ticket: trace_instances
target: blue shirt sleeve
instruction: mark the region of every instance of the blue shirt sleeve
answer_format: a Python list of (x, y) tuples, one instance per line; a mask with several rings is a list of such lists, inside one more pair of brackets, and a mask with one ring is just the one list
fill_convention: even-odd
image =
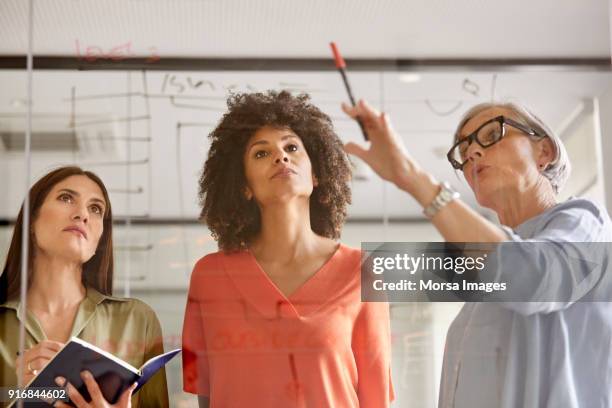
[(608, 266), (611, 236), (612, 227), (607, 213), (592, 202), (582, 199), (573, 199), (558, 206), (534, 220), (518, 227), (516, 232), (504, 226), (509, 240), (501, 245), (490, 255), (484, 277), (486, 281), (507, 282), (508, 289), (499, 299), (503, 306), (521, 314), (547, 313), (565, 309), (575, 302), (582, 300), (597, 286), (601, 300), (610, 300), (610, 274)]

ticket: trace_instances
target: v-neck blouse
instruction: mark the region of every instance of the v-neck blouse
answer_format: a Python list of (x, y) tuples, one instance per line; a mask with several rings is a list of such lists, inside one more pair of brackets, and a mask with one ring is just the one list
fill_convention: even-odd
[(205, 256), (197, 262), (192, 273), (183, 329), (183, 378), (185, 391), (210, 398), (211, 407), (387, 407), (393, 396), (390, 374), (390, 336), (388, 304), (361, 302), (360, 270), (361, 252), (341, 244), (331, 258), (311, 277), (287, 298), (260, 268), (251, 252), (245, 251), (228, 254), (219, 252)]

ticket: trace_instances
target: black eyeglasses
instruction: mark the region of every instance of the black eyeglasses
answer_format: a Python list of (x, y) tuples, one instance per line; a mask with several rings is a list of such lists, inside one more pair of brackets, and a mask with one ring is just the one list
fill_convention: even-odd
[(534, 136), (540, 138), (545, 136), (535, 130), (513, 120), (502, 116), (497, 116), (483, 124), (472, 133), (456, 142), (452, 147), (447, 154), (447, 158), (453, 167), (458, 170), (462, 170), (467, 161), (467, 151), (472, 142), (475, 141), (483, 148), (487, 148), (499, 142), (506, 134), (505, 125), (509, 125), (525, 133), (530, 136)]

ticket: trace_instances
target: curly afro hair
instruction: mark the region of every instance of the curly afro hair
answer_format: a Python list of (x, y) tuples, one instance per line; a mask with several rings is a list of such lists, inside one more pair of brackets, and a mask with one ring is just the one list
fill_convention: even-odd
[(342, 147), (342, 143), (334, 131), (331, 119), (319, 109), (310, 103), (310, 97), (305, 94), (293, 96), (287, 91), (269, 91), (265, 93), (247, 93), (231, 95), (227, 100), (228, 109), (217, 126), (209, 135), (211, 146), (199, 181), (200, 217), (209, 227), (221, 250), (228, 252), (244, 249), (260, 230), (260, 215), (258, 207), (254, 200), (248, 201), (244, 195), (246, 181), (243, 157), (248, 142), (252, 135), (263, 127), (288, 128), (300, 137), (310, 159), (318, 184), (310, 198), (310, 216), (311, 228), (316, 234), (333, 239), (339, 238), (347, 207), (351, 200), (350, 184), (351, 174), (348, 158)]

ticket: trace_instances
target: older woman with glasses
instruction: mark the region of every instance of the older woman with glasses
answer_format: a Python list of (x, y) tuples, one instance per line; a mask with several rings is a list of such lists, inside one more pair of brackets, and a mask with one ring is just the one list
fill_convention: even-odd
[[(385, 114), (360, 101), (355, 107), (342, 106), (346, 113), (362, 122), (370, 140), (369, 147), (350, 143), (344, 149), (365, 161), (382, 177), (408, 193), (424, 207), (424, 213), (448, 242), (527, 243), (532, 249), (519, 255), (498, 259), (498, 276), (509, 279), (526, 279), (531, 302), (466, 303), (452, 324), (447, 335), (439, 402), (440, 407), (601, 407), (612, 405), (612, 302), (584, 302), (597, 292), (600, 300), (610, 300), (609, 287), (603, 283), (611, 277), (606, 270), (608, 255), (604, 252), (599, 259), (590, 258), (593, 274), (578, 280), (568, 258), (560, 258), (530, 243), (544, 241), (560, 246), (564, 243), (603, 243), (612, 241), (612, 223), (605, 209), (587, 199), (573, 198), (558, 203), (556, 196), (569, 175), (570, 165), (566, 151), (561, 141), (540, 119), (517, 104), (480, 104), (468, 111), (458, 125), (448, 159), (454, 168), (462, 171), (479, 204), (497, 212), (501, 226), (492, 223), (461, 201), (457, 192), (446, 182), (439, 183), (409, 155)], [(525, 271), (521, 266), (528, 264), (538, 266)], [(585, 246), (574, 245), (574, 250), (578, 251)]]

